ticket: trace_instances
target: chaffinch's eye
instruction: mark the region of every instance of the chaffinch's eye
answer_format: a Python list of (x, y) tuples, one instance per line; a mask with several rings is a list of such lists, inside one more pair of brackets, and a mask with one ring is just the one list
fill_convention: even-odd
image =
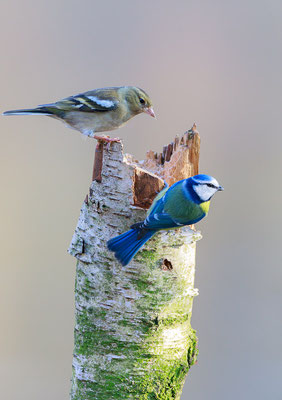
[(145, 100), (142, 98), (139, 99), (139, 100), (142, 105), (145, 104)]

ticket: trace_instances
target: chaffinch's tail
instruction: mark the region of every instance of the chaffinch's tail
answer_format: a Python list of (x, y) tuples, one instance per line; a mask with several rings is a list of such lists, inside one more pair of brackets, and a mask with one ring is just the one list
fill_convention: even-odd
[(31, 109), (26, 109), (12, 110), (3, 112), (4, 117), (5, 116), (10, 115), (34, 115), (38, 114), (45, 115), (52, 115), (52, 113), (45, 107), (40, 107)]

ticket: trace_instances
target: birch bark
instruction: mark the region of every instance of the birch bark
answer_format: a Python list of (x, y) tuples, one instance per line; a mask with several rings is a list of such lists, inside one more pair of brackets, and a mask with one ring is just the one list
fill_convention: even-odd
[(190, 326), (193, 298), (198, 291), (194, 288), (195, 260), (195, 243), (201, 235), (190, 228), (162, 232), (153, 237), (126, 267), (120, 265), (106, 246), (107, 240), (129, 229), (130, 225), (145, 218), (147, 208), (154, 197), (152, 191), (160, 190), (163, 185), (162, 176), (170, 183), (197, 173), (200, 141), (195, 128), (165, 148), (162, 154), (148, 153), (147, 160), (141, 164), (134, 162), (130, 156), (124, 157), (121, 143), (114, 143), (109, 151), (104, 150), (101, 174), (94, 173), (93, 177), (100, 178), (92, 182), (89, 193), (82, 207), (80, 217), (69, 250), (77, 259), (75, 294), (75, 336), (71, 400), (152, 399), (179, 399), (187, 371), (195, 361), (197, 352), (195, 331)]

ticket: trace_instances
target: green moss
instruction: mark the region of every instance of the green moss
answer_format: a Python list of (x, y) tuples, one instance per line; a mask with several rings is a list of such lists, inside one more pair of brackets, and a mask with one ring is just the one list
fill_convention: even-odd
[(154, 250), (149, 250), (145, 249), (140, 252), (140, 258), (142, 258), (142, 263), (144, 263), (144, 261), (156, 262), (156, 261), (158, 258), (158, 256)]
[(120, 320), (118, 321), (118, 325), (126, 327), (127, 326), (132, 326), (132, 322), (129, 321), (125, 319)]
[(143, 380), (140, 385), (139, 390), (141, 394), (137, 399), (144, 400), (173, 400), (177, 398), (183, 386), (185, 377), (189, 369), (189, 365), (183, 361), (179, 361), (178, 363), (176, 362), (169, 364), (161, 363), (149, 369), (148, 374)]
[(168, 326), (172, 326), (176, 324), (182, 324), (186, 322), (189, 322), (190, 320), (191, 315), (188, 313), (184, 313), (186, 314), (179, 314), (173, 315), (171, 314), (167, 316), (164, 318), (159, 318), (159, 325), (162, 326), (166, 327)]
[(196, 363), (198, 354), (199, 353), (198, 348), (198, 341), (195, 330), (191, 329), (190, 332), (190, 337), (189, 335), (190, 342), (187, 353), (187, 361), (190, 367)]
[(183, 386), (185, 377), (189, 369), (189, 364), (183, 360), (171, 363), (161, 363), (155, 362), (151, 368), (151, 360), (140, 360), (143, 368), (148, 366), (148, 371), (146, 375), (141, 377), (134, 373), (134, 368), (127, 375), (122, 375), (117, 372), (115, 374), (107, 373), (100, 375), (98, 379), (94, 382), (79, 380), (75, 380), (77, 400), (86, 399), (90, 400), (99, 398), (99, 400), (118, 399), (124, 399), (153, 400), (173, 400), (177, 399)]
[(90, 355), (99, 349), (102, 349), (105, 354), (114, 350), (114, 354), (122, 356), (125, 355), (132, 357), (136, 351), (141, 352), (140, 348), (135, 342), (131, 342), (129, 337), (124, 340), (115, 337), (114, 332), (110, 333), (97, 325), (93, 325), (94, 318), (97, 324), (97, 320), (105, 318), (105, 310), (100, 311), (92, 309), (90, 315), (85, 311), (77, 315), (77, 325), (80, 329), (75, 331), (75, 354)]
[(127, 398), (129, 393), (128, 387), (130, 387), (125, 376), (109, 375), (96, 382), (84, 381), (80, 380), (76, 380), (76, 395), (73, 399), (80, 400), (85, 399), (90, 400), (99, 398), (99, 400), (108, 400), (110, 399), (123, 400)]
[(169, 361), (163, 361), (159, 358), (155, 359), (152, 364), (152, 358), (150, 361), (147, 368), (148, 372), (146, 376), (144, 376), (142, 382), (140, 383), (139, 390), (142, 394), (137, 398), (141, 400), (174, 400), (179, 398), (186, 376), (191, 366), (195, 363), (198, 352), (197, 345), (197, 340), (195, 331), (191, 329), (188, 344), (187, 359), (184, 358), (177, 361), (167, 362)]
[(134, 281), (134, 285), (135, 284), (137, 289), (141, 292), (142, 292), (148, 289), (149, 285), (150, 285), (150, 281), (149, 281), (146, 279), (139, 278)]
[[(164, 319), (158, 319), (148, 320), (148, 317), (138, 321), (138, 327), (142, 326), (143, 337), (142, 344), (131, 341), (130, 337), (121, 339), (112, 332), (106, 331), (96, 325), (92, 325), (94, 317), (96, 322), (98, 316), (102, 319), (106, 317), (106, 311), (91, 308), (78, 314), (76, 319), (80, 330), (75, 332), (75, 355), (92, 356), (96, 353), (107, 355), (113, 353), (121, 358), (111, 360), (109, 367), (97, 368), (97, 382), (92, 382), (76, 380), (76, 398), (80, 400), (84, 398), (96, 400), (99, 393), (99, 400), (114, 399), (129, 399), (131, 393), (141, 400), (172, 400), (177, 399), (182, 388), (186, 374), (191, 366), (195, 363), (197, 354), (197, 340), (195, 331), (190, 328), (187, 346), (187, 357), (179, 360), (174, 360), (172, 351), (172, 362), (168, 361), (170, 358), (168, 350), (165, 360), (161, 356), (155, 355), (151, 347), (152, 343), (158, 344), (157, 337), (162, 335), (162, 329), (168, 326), (185, 323), (189, 320), (189, 314), (184, 314), (182, 318), (169, 316)], [(131, 320), (119, 320), (119, 325), (126, 327), (132, 326)], [(119, 374), (118, 364), (124, 364), (122, 371), (132, 371), (124, 376)], [(142, 370), (146, 373), (137, 374), (133, 372)]]
[[(128, 399), (149, 400), (178, 400), (187, 373), (190, 367), (195, 363), (198, 352), (196, 335), (190, 326), (191, 309), (193, 298), (183, 294), (183, 289), (187, 288), (187, 276), (183, 272), (184, 268), (174, 268), (170, 271), (165, 271), (160, 268), (163, 258), (162, 251), (153, 240), (153, 249), (149, 247), (144, 249), (137, 255), (136, 260), (141, 262), (143, 267), (138, 270), (138, 274), (129, 273), (121, 287), (118, 275), (114, 275), (110, 263), (102, 262), (103, 284), (97, 287), (88, 272), (78, 268), (77, 277), (77, 295), (82, 301), (83, 306), (76, 313), (75, 347), (74, 354), (80, 361), (81, 369), (89, 372), (92, 381), (73, 378), (73, 385), (74, 399), (124, 400)], [(88, 301), (96, 296), (102, 290), (110, 300), (117, 295), (117, 308), (100, 309)], [(166, 345), (164, 351), (162, 347), (167, 329), (169, 340), (170, 330), (179, 328), (188, 341), (180, 342), (178, 347)], [(124, 289), (139, 293), (130, 306), (130, 295), (124, 299)], [(175, 238), (167, 246), (179, 246), (179, 239)], [(179, 354), (184, 354), (181, 358), (177, 358)]]
[(92, 288), (91, 287), (89, 279), (86, 277), (85, 276), (84, 283), (85, 287), (88, 289)]

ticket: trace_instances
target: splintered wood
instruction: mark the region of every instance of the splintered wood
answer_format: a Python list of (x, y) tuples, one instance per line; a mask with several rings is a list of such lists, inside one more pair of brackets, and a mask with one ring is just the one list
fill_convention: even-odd
[(133, 204), (138, 207), (145, 208), (149, 208), (151, 204), (157, 193), (159, 193), (164, 187), (164, 181), (157, 176), (141, 168), (136, 167), (134, 171), (132, 193), (133, 191)]
[(152, 172), (164, 179), (169, 186), (182, 179), (185, 179), (191, 176), (198, 174), (198, 170), (200, 146), (200, 136), (196, 129), (195, 123), (192, 128), (186, 132), (184, 134), (181, 138), (177, 137), (168, 146), (164, 146), (162, 153), (156, 153), (150, 150), (147, 154), (147, 158), (141, 167)]
[[(188, 178), (191, 176), (198, 174), (199, 157), (200, 147), (200, 136), (196, 129), (195, 123), (192, 128), (184, 133), (182, 137), (176, 137), (175, 140), (164, 147), (162, 153), (157, 153), (152, 151), (148, 151), (145, 160), (141, 162), (134, 160), (131, 155), (126, 155), (125, 160), (128, 164), (132, 165), (134, 169), (134, 173), (132, 179), (132, 183), (133, 205), (145, 209), (149, 208), (155, 197), (165, 186), (165, 182), (170, 186), (179, 180)], [(103, 156), (103, 145), (99, 143), (96, 149), (93, 173), (93, 180), (99, 182), (102, 180)]]
[(101, 182), (102, 178), (101, 173), (102, 173), (103, 157), (103, 148), (104, 146), (102, 142), (100, 141), (98, 141), (96, 146), (94, 162), (92, 178), (92, 182), (93, 181)]

